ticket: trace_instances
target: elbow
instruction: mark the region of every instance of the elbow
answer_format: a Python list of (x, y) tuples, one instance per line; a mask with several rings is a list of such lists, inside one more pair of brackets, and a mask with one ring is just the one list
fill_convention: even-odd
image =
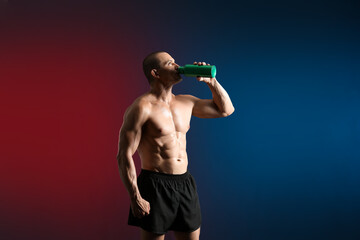
[(129, 152), (125, 151), (119, 151), (116, 156), (117, 162), (119, 166), (120, 167), (129, 163), (132, 157), (132, 156)]
[(127, 163), (126, 159), (124, 155), (119, 155), (118, 153), (117, 158), (117, 164), (120, 171), (122, 171), (126, 169)]
[(233, 107), (227, 111), (222, 113), (222, 117), (227, 117), (231, 115), (235, 110), (235, 108)]
[(116, 156), (116, 158), (119, 165), (126, 157), (126, 154), (124, 152), (120, 151), (119, 151)]
[(119, 162), (122, 157), (121, 154), (122, 156), (121, 151), (118, 151), (117, 155), (116, 156), (117, 161)]
[(116, 158), (118, 163), (119, 163), (121, 159), (120, 155), (117, 155)]
[(123, 158), (119, 155), (116, 156), (117, 162), (117, 164), (120, 169), (122, 166), (123, 161), (122, 160)]

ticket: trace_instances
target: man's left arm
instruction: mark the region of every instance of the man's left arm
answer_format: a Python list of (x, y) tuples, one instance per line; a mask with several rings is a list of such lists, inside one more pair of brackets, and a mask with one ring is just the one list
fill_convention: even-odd
[(213, 101), (215, 103), (217, 107), (219, 112), (223, 114), (224, 116), (228, 116), (232, 114), (235, 110), (233, 105), (227, 92), (226, 91), (215, 78), (210, 78), (209, 82), (206, 82), (212, 93)]
[[(199, 82), (205, 82), (211, 90), (213, 99), (201, 99), (191, 96), (194, 103), (193, 111), (193, 115), (200, 118), (213, 118), (226, 117), (232, 114), (235, 110), (230, 98), (226, 91), (215, 78), (196, 77)], [(205, 62), (194, 62), (194, 64), (201, 65), (206, 65)]]

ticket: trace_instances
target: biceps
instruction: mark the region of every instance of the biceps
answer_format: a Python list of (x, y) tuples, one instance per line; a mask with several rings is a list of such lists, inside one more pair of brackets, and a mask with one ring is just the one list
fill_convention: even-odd
[(120, 130), (119, 143), (119, 155), (124, 155), (133, 156), (140, 142), (141, 136), (141, 132), (140, 128), (138, 131), (137, 129), (129, 130), (122, 129)]
[(222, 117), (222, 115), (219, 111), (218, 108), (212, 99), (200, 99), (202, 100), (198, 100), (194, 105), (193, 112), (192, 114), (197, 117), (202, 118), (217, 118)]

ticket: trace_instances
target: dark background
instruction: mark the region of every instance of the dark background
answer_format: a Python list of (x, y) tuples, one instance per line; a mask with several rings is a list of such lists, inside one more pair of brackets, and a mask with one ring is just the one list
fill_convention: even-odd
[[(217, 66), (217, 79), (228, 92), (236, 109), (233, 115), (219, 119), (192, 119), (187, 145), (189, 157), (189, 169), (197, 181), (203, 215), (201, 239), (292, 240), (332, 239), (351, 240), (360, 239), (360, 115), (359, 111), (360, 97), (360, 11), (359, 1), (134, 1), (1, 1), (0, 6), (0, 100), (1, 110), (0, 239), (54, 239), (139, 239), (139, 230), (127, 225), (129, 198), (119, 176), (116, 158), (118, 135), (125, 110), (135, 98), (149, 89), (141, 68), (142, 59), (151, 51), (162, 50), (169, 52), (180, 66), (201, 60)], [(202, 98), (212, 98), (207, 85), (185, 76), (184, 81), (174, 87), (174, 94), (186, 93)], [(135, 160), (139, 171), (139, 157), (135, 154)]]

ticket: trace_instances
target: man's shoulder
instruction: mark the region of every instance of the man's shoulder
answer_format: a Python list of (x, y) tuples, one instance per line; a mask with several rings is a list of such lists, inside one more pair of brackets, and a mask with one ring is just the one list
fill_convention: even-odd
[(151, 107), (150, 101), (148, 99), (146, 95), (142, 95), (138, 97), (133, 101), (133, 103), (127, 108), (126, 112), (132, 112), (137, 114), (149, 112)]
[(134, 100), (133, 105), (139, 106), (140, 107), (145, 108), (149, 106), (150, 106), (150, 100), (148, 96), (149, 95), (143, 94), (145, 95), (142, 95), (138, 97)]

